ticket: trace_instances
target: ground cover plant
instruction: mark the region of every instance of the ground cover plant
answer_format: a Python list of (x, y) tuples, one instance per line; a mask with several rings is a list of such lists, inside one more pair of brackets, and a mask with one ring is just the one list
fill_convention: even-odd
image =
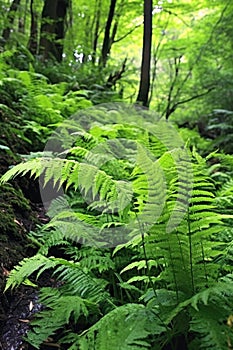
[(232, 253), (233, 164), (232, 149), (232, 1), (190, 1), (183, 0), (178, 3), (171, 0), (154, 1), (94, 0), (89, 2), (72, 0), (39, 1), (35, 0), (2, 0), (0, 22), (0, 230), (0, 286), (1, 296), (0, 319), (0, 346), (5, 350), (38, 349), (83, 350), (126, 349), (215, 349), (232, 349), (233, 297)]
[[(66, 330), (59, 337), (59, 342), (69, 344), (68, 349), (108, 349), (110, 343), (112, 348), (131, 349), (147, 348), (162, 349), (170, 348), (177, 349), (183, 344), (186, 348), (227, 349), (232, 339), (232, 330), (230, 324), (232, 295), (233, 291), (230, 240), (219, 241), (219, 234), (230, 229), (231, 214), (227, 214), (219, 204), (215, 183), (209, 174), (206, 160), (195, 151), (185, 154), (180, 148), (166, 149), (165, 144), (152, 133), (153, 125), (149, 125), (151, 133), (136, 125), (103, 123), (104, 117), (109, 123), (108, 112), (121, 121), (125, 119), (124, 108), (107, 109), (103, 107), (96, 111), (98, 123), (90, 125), (88, 132), (79, 125), (74, 125), (71, 135), (73, 148), (66, 149), (67, 137), (61, 140), (61, 157), (50, 157), (46, 154), (37, 157), (15, 166), (2, 177), (2, 183), (18, 175), (29, 173), (44, 180), (45, 185), (51, 180), (54, 186), (65, 188), (66, 195), (53, 200), (50, 210), (51, 221), (29, 235), (38, 246), (38, 252), (30, 258), (25, 258), (11, 271), (5, 289), (17, 286), (29, 278), (36, 272), (38, 277), (46, 270), (51, 270), (61, 285), (57, 288), (41, 288), (41, 301), (46, 308), (32, 320), (32, 330), (28, 335), (28, 341), (37, 348), (60, 328)], [(126, 140), (137, 143), (118, 159), (105, 156), (114, 153), (113, 141), (118, 143), (117, 151), (123, 149), (122, 136)], [(62, 246), (65, 257), (50, 256), (51, 248)], [(121, 227), (113, 237), (107, 233), (101, 235), (105, 227)], [(158, 176), (160, 166), (164, 172), (167, 184), (164, 198), (162, 178)], [(102, 167), (98, 168), (99, 160), (104, 155), (95, 150), (104, 145), (105, 157)], [(166, 131), (167, 125), (160, 122), (160, 134)], [(128, 185), (132, 181), (133, 195), (129, 202), (130, 191)], [(172, 143), (171, 135), (166, 135), (167, 147)], [(130, 220), (138, 218), (137, 224), (130, 227)], [(69, 123), (65, 124), (63, 132), (73, 127)], [(90, 205), (85, 198), (92, 198)], [(120, 232), (125, 236), (122, 242)], [(151, 155), (158, 159), (154, 162)], [(189, 181), (193, 175), (193, 184)], [(164, 207), (160, 210), (164, 199)]]

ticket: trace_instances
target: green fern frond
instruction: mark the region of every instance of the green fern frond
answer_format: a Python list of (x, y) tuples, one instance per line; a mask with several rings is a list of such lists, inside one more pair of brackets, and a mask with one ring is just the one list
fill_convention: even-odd
[(73, 350), (79, 348), (83, 350), (88, 350), (92, 348), (99, 350), (119, 349), (120, 350), (136, 350), (143, 349), (145, 350), (151, 348), (150, 344), (147, 339), (150, 334), (159, 335), (166, 330), (162, 324), (157, 314), (151, 310), (146, 308), (142, 305), (138, 304), (127, 304), (117, 308), (106, 315), (87, 331), (80, 335), (76, 343), (71, 346), (68, 350)]
[(85, 270), (90, 271), (96, 271), (96, 270), (100, 273), (104, 272), (105, 271), (114, 270), (115, 264), (112, 258), (111, 257), (111, 253), (108, 251), (101, 249), (97, 249), (93, 247), (82, 247), (82, 249), (80, 249), (71, 245), (66, 249), (67, 254), (68, 254), (74, 259), (80, 262), (80, 266)]
[(62, 265), (57, 267), (54, 273), (58, 279), (63, 281), (66, 283), (65, 290), (69, 292), (69, 294), (74, 295), (78, 295), (83, 298), (85, 298), (93, 302), (99, 303), (104, 301), (108, 303), (110, 299), (108, 293), (105, 291), (106, 283), (103, 279), (98, 279), (93, 276), (93, 277), (89, 274), (84, 272), (80, 265), (76, 263), (71, 264), (71, 262), (68, 266)]
[(52, 259), (47, 258), (44, 256), (40, 254), (36, 254), (36, 255), (30, 258), (26, 258), (21, 261), (18, 266), (17, 266), (11, 271), (9, 276), (7, 279), (5, 290), (18, 286), (25, 281), (25, 279), (29, 277), (34, 272), (39, 270), (39, 274), (40, 273), (46, 269), (50, 269), (55, 267), (57, 262)]
[[(169, 183), (168, 199), (163, 213), (157, 222), (144, 237), (144, 242), (147, 255), (147, 261), (153, 260), (157, 264), (150, 279), (159, 283), (163, 287), (176, 291), (176, 293), (182, 292), (189, 297), (204, 288), (213, 284), (218, 275), (219, 267), (215, 257), (219, 257), (224, 254), (220, 249), (220, 244), (213, 238), (213, 234), (217, 235), (222, 230), (224, 215), (218, 213), (216, 209), (213, 183), (209, 179), (205, 164), (201, 162), (198, 164), (193, 163), (193, 175), (194, 187), (189, 196), (190, 188), (187, 178), (189, 172), (185, 175), (168, 177)], [(127, 283), (137, 283), (141, 280), (148, 284), (148, 279), (134, 273)], [(167, 231), (167, 223), (169, 219), (169, 213), (172, 213), (173, 221), (176, 227), (170, 232)], [(124, 268), (123, 271), (131, 271), (134, 265), (131, 263)], [(168, 156), (168, 162), (172, 159)], [(174, 173), (174, 167), (170, 170)]]
[(211, 305), (201, 307), (198, 312), (192, 314), (192, 319), (190, 323), (190, 331), (196, 335), (196, 342), (190, 343), (190, 349), (194, 349), (217, 350), (228, 350), (233, 338), (233, 333), (231, 329), (225, 324), (226, 320), (220, 306), (215, 304), (209, 304)]
[(40, 176), (40, 175), (43, 171), (42, 159), (33, 159), (25, 163), (20, 163), (13, 167), (1, 177), (0, 182), (1, 184), (7, 182), (12, 179), (19, 175), (23, 176), (24, 175), (29, 172), (30, 172), (31, 176), (35, 175), (36, 177)]
[(40, 301), (46, 308), (46, 309), (37, 314), (35, 318), (31, 323), (32, 330), (28, 333), (27, 337), (27, 341), (31, 344), (38, 349), (42, 343), (44, 341), (50, 336), (54, 334), (58, 330), (64, 327), (64, 325), (68, 324), (71, 318), (76, 324), (81, 316), (87, 317), (90, 312), (100, 313), (99, 312), (97, 305), (89, 300), (87, 300), (76, 295), (65, 295), (61, 293), (58, 289), (52, 288), (42, 288), (40, 292)]
[(233, 298), (233, 275), (231, 274), (230, 274), (222, 278), (216, 283), (212, 286), (198, 293), (194, 296), (191, 299), (191, 304), (197, 311), (199, 310), (199, 306), (201, 302), (205, 305), (208, 305), (209, 303), (214, 301), (216, 304), (218, 303), (222, 304), (223, 308), (225, 303), (225, 307), (229, 307), (230, 303), (229, 301)]
[(43, 255), (47, 255), (49, 251), (50, 248), (57, 246), (66, 246), (68, 245), (68, 241), (66, 240), (62, 231), (56, 230), (52, 230), (48, 231), (44, 231), (44, 235), (46, 233), (43, 238), (43, 243), (38, 251), (38, 253), (42, 254)]

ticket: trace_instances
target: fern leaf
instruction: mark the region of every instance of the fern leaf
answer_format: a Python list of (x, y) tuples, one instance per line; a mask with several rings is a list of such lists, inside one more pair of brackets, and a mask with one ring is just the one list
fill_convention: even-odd
[(62, 295), (58, 289), (52, 288), (42, 288), (40, 295), (40, 301), (46, 308), (45, 310), (37, 314), (35, 318), (31, 323), (32, 330), (28, 333), (27, 337), (27, 341), (31, 344), (38, 349), (42, 343), (44, 341), (50, 336), (54, 334), (57, 330), (64, 327), (64, 325), (68, 324), (71, 317), (76, 324), (81, 315), (87, 317), (90, 310), (93, 312), (98, 312), (97, 306), (93, 303), (78, 296), (70, 295)]
[(46, 270), (44, 268), (49, 269), (55, 267), (56, 265), (55, 261), (51, 260), (40, 254), (36, 254), (36, 255), (30, 258), (26, 258), (21, 261), (18, 266), (17, 266), (11, 271), (6, 284), (5, 290), (9, 289), (10, 287), (13, 288), (19, 285), (24, 282), (26, 278), (28, 278), (31, 274), (40, 269)]
[(85, 350), (92, 348), (99, 350), (119, 349), (120, 350), (145, 350), (150, 348), (150, 345), (147, 340), (148, 334), (158, 335), (165, 331), (165, 327), (161, 323), (159, 317), (151, 310), (146, 308), (142, 305), (138, 304), (127, 304), (117, 308), (106, 315), (86, 332), (80, 336), (78, 341), (70, 349), (75, 349), (75, 346), (80, 346), (80, 349)]
[[(223, 323), (224, 319), (224, 316), (221, 312), (221, 308), (217, 305), (213, 305), (207, 306), (202, 306), (199, 311), (193, 314), (192, 320), (190, 326), (190, 330), (198, 335), (198, 344), (199, 345), (195, 344), (195, 348), (203, 349), (208, 350), (228, 350), (229, 346), (230, 338), (232, 342), (232, 330), (229, 329), (226, 324)], [(192, 344), (191, 342), (190, 347), (191, 348)]]
[(31, 176), (34, 175), (37, 177), (42, 173), (44, 169), (42, 163), (42, 159), (32, 159), (25, 163), (21, 163), (16, 165), (9, 170), (1, 177), (0, 182), (1, 183), (5, 183), (19, 175), (24, 175), (29, 172), (30, 172)]

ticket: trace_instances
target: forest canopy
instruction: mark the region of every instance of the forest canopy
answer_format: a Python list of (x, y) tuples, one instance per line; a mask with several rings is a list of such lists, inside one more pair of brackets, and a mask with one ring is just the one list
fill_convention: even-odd
[[(121, 0), (114, 1), (100, 0), (93, 0), (87, 5), (86, 1), (56, 0), (41, 1), (37, 0), (0, 1), (2, 11), (1, 24), (2, 36), (2, 50), (15, 49), (16, 64), (22, 69), (26, 69), (30, 63), (35, 64), (51, 60), (62, 63), (64, 67), (70, 67), (78, 73), (92, 76), (95, 71), (95, 83), (98, 84), (100, 79), (115, 87), (128, 100), (132, 102), (136, 100), (142, 55), (144, 19), (145, 10), (150, 12), (150, 8), (144, 9), (143, 1)], [(147, 104), (151, 104), (154, 110), (168, 118), (179, 110), (179, 115), (185, 115), (186, 108), (192, 111), (193, 119), (197, 120), (202, 114), (210, 113), (214, 108), (231, 110), (232, 91), (231, 80), (232, 27), (231, 23), (232, 1), (226, 1), (171, 1), (149, 1), (152, 11), (151, 33), (147, 31), (145, 35), (146, 54), (151, 53), (150, 64), (146, 69), (150, 74), (150, 83), (148, 100)], [(146, 81), (144, 72), (144, 86)], [(150, 44), (150, 35), (152, 39)]]

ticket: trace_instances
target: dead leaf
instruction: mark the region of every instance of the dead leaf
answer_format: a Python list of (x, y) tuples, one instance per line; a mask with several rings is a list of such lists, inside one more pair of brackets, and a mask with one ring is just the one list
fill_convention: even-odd
[(33, 302), (31, 301), (30, 300), (29, 307), (29, 311), (33, 311), (32, 310), (34, 306)]

